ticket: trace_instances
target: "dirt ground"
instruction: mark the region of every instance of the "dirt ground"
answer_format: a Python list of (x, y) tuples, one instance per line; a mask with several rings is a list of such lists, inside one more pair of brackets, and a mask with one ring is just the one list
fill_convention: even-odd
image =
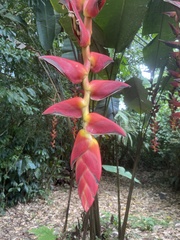
[[(180, 239), (180, 193), (172, 191), (172, 190), (164, 180), (163, 182), (164, 172), (143, 172), (136, 177), (143, 183), (141, 184), (135, 184), (127, 229), (126, 239), (131, 240), (152, 240), (156, 239), (161, 240), (176, 240)], [(0, 240), (27, 240), (36, 239), (34, 235), (27, 232), (31, 229), (43, 226), (47, 226), (55, 229), (55, 232), (60, 235), (62, 231), (64, 223), (69, 191), (69, 185), (56, 187), (43, 199), (37, 199), (34, 201), (27, 204), (19, 204), (16, 206), (7, 210), (5, 214), (0, 219)], [(117, 193), (116, 180), (115, 176), (103, 175), (101, 181), (99, 189), (99, 204), (101, 217), (107, 220), (108, 216), (117, 215)], [(81, 215), (83, 211), (77, 192), (77, 187), (73, 188), (68, 224), (68, 231), (73, 231), (74, 228), (81, 219)], [(122, 218), (124, 213), (126, 205), (126, 201), (128, 193), (129, 181), (123, 178), (121, 180), (121, 204)], [(114, 227), (111, 238), (110, 236), (106, 239), (116, 239), (117, 235), (117, 231)], [(108, 225), (106, 225), (108, 231)]]

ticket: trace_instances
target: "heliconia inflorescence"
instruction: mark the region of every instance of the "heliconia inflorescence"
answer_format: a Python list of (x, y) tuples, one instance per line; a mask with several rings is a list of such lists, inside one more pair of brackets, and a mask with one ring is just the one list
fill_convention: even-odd
[[(83, 64), (78, 62), (56, 56), (41, 56), (39, 60), (44, 60), (53, 66), (63, 75), (69, 79), (72, 83), (76, 84), (81, 83), (83, 88), (83, 97), (74, 97), (55, 104), (46, 109), (43, 114), (51, 114), (75, 118), (82, 118), (82, 129), (77, 134), (71, 155), (70, 166), (76, 169), (76, 180), (78, 187), (78, 191), (84, 210), (87, 212), (92, 205), (98, 190), (98, 186), (101, 176), (102, 166), (99, 145), (94, 136), (105, 134), (119, 134), (125, 137), (126, 133), (122, 128), (114, 122), (94, 112), (89, 112), (90, 99), (98, 101), (103, 99), (129, 86), (125, 83), (119, 81), (107, 80), (94, 80), (90, 81), (89, 76), (90, 71), (98, 73), (113, 61), (110, 57), (102, 54), (90, 51), (90, 47), (92, 30), (92, 18), (96, 16), (105, 4), (105, 0), (61, 0), (60, 3), (64, 5), (67, 9), (72, 22), (72, 29), (77, 39), (79, 44), (82, 48)], [(80, 13), (83, 13), (84, 17), (80, 18)]]
[(176, 23), (176, 25), (170, 24), (171, 29), (173, 33), (178, 41), (161, 41), (164, 43), (169, 47), (170, 47), (177, 50), (176, 51), (172, 51), (170, 54), (173, 59), (174, 57), (177, 66), (176, 71), (172, 70), (169, 70), (170, 75), (174, 78), (172, 82), (171, 81), (172, 89), (169, 93), (169, 106), (171, 111), (170, 120), (170, 125), (173, 131), (180, 128), (180, 111), (176, 112), (180, 107), (180, 103), (179, 98), (180, 94), (179, 90), (180, 84), (180, 70), (179, 72), (180, 66), (180, 46), (179, 44), (180, 28), (179, 24), (180, 20), (179, 18), (180, 2), (177, 1), (167, 0), (165, 1), (175, 6), (175, 9), (177, 9), (177, 11), (165, 12), (166, 15), (174, 19)]

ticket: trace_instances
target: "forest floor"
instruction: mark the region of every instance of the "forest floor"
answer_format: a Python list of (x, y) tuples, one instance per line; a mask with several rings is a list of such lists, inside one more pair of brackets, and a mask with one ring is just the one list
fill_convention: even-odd
[[(161, 171), (155, 171), (151, 172), (144, 172), (136, 176), (143, 184), (135, 184), (129, 218), (127, 228), (126, 240), (152, 240), (156, 239), (161, 240), (176, 240), (180, 239), (180, 193), (172, 191), (164, 177), (164, 173)], [(0, 240), (25, 240), (38, 239), (32, 234), (28, 230), (43, 226), (55, 229), (54, 230), (59, 236), (62, 231), (65, 219), (69, 190), (69, 185), (66, 186), (59, 186), (50, 191), (45, 199), (36, 199), (35, 201), (25, 204), (19, 204), (12, 208), (8, 209), (4, 215), (0, 217)], [(117, 239), (117, 194), (116, 177), (105, 174), (102, 178), (99, 189), (99, 203), (102, 225), (102, 231), (106, 240)], [(65, 239), (82, 239), (79, 237), (75, 237), (77, 230), (75, 232), (75, 227), (82, 219), (82, 212), (83, 212), (77, 192), (77, 188), (73, 188), (67, 229), (70, 235)], [(128, 193), (129, 181), (121, 177), (121, 206), (122, 218), (125, 210), (126, 202)], [(74, 238), (72, 233), (74, 230), (74, 236)]]

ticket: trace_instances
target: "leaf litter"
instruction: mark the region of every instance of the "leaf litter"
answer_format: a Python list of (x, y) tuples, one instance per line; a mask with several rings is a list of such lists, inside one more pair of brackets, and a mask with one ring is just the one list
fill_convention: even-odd
[[(127, 227), (126, 239), (131, 240), (156, 240), (176, 240), (180, 239), (180, 193), (172, 191), (167, 182), (163, 180), (163, 172), (156, 171), (152, 172), (141, 172), (137, 177), (143, 184), (135, 184)], [(0, 240), (32, 240), (37, 238), (28, 230), (44, 226), (54, 229), (56, 234), (61, 234), (64, 225), (69, 191), (69, 185), (62, 186), (54, 187), (53, 188), (45, 199), (41, 198), (26, 204), (19, 204), (12, 208), (7, 209), (6, 214), (0, 217)], [(99, 188), (99, 205), (101, 217), (106, 219), (110, 216), (110, 221), (115, 218), (117, 218), (117, 197), (116, 176), (104, 173)], [(82, 219), (83, 210), (79, 199), (76, 186), (74, 187), (72, 193), (67, 230), (69, 232), (73, 231)], [(120, 177), (121, 197), (121, 208), (122, 218), (125, 211), (129, 185), (129, 180)], [(113, 227), (112, 235), (107, 239), (117, 239), (117, 230)]]

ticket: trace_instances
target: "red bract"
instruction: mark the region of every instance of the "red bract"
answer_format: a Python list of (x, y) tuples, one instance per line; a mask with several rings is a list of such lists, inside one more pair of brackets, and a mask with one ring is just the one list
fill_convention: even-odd
[(108, 119), (97, 113), (89, 113), (84, 119), (86, 123), (85, 128), (88, 132), (94, 135), (111, 134), (119, 134), (123, 136), (126, 136), (126, 134), (124, 130), (118, 125), (114, 122)]
[(44, 60), (51, 64), (52, 65), (62, 74), (68, 78), (72, 83), (76, 84), (82, 82), (82, 81), (87, 74), (87, 72), (85, 68), (81, 63), (64, 58), (59, 57), (55, 56), (48, 55), (46, 56), (40, 56), (39, 59)]
[(177, 118), (180, 119), (180, 112), (175, 112), (177, 113), (173, 113), (172, 116), (173, 118)]
[(98, 143), (95, 138), (94, 138), (87, 132), (83, 129), (81, 130), (80, 130), (75, 141), (71, 156), (71, 166), (72, 168), (74, 164), (76, 161), (76, 180), (78, 187), (78, 191), (84, 210), (87, 212), (93, 203), (94, 202), (94, 198), (96, 194), (98, 189), (98, 185), (100, 180), (102, 168), (101, 161), (101, 157)]
[(119, 91), (127, 87), (131, 87), (127, 84), (119, 81), (107, 80), (94, 80), (90, 82), (91, 98), (93, 100), (97, 100), (95, 101), (101, 100), (109, 96), (114, 93)]
[(173, 18), (177, 18), (177, 14), (176, 11), (171, 11), (169, 12), (164, 12), (164, 14), (165, 14), (169, 17)]
[[(82, 11), (83, 5), (84, 0), (72, 0), (74, 1), (74, 5), (75, 5), (78, 11), (78, 12)], [(61, 0), (58, 2), (66, 6), (66, 8), (70, 11), (72, 11), (73, 10), (70, 3), (70, 0)]]
[[(78, 10), (80, 10), (82, 7), (83, 2), (81, 1), (76, 0), (75, 2), (73, 1), (67, 1), (63, 0), (62, 3), (64, 2), (64, 4), (67, 8), (69, 12), (69, 17), (71, 17), (72, 21), (72, 27), (73, 31), (79, 42), (80, 47), (87, 47), (90, 43), (90, 33), (86, 28), (79, 14)], [(80, 9), (76, 9), (79, 8), (80, 6)]]
[(73, 166), (75, 163), (77, 159), (78, 158), (85, 152), (86, 152), (89, 146), (92, 139), (92, 137), (88, 132), (83, 129), (81, 129), (77, 135), (74, 145), (73, 150), (71, 154), (71, 160), (70, 165), (71, 163), (71, 168), (73, 168)]
[(82, 108), (83, 108), (85, 104), (83, 99), (79, 97), (75, 97), (70, 99), (69, 99), (55, 104), (51, 106), (43, 112), (44, 116), (46, 114), (51, 114), (58, 115), (75, 118), (79, 118), (82, 117)]
[(176, 81), (172, 81), (174, 82), (171, 82), (171, 85), (176, 88), (180, 87), (180, 82)]
[(180, 78), (180, 73), (172, 70), (169, 70), (169, 72), (172, 76), (176, 78)]
[(173, 100), (170, 100), (170, 103), (174, 105), (176, 107), (180, 107), (180, 102), (175, 99), (171, 99)]
[(179, 34), (180, 34), (180, 30), (179, 27), (176, 27), (170, 23), (169, 24), (174, 35), (178, 38)]
[(104, 5), (106, 1), (107, 0), (85, 0), (84, 4), (83, 13), (85, 17), (93, 18), (97, 16), (97, 15), (100, 11)]
[(174, 48), (180, 49), (180, 43), (175, 41), (169, 41), (159, 40), (164, 43), (168, 46)]
[(113, 59), (106, 55), (94, 52), (91, 52), (91, 58), (90, 56), (91, 66), (91, 71), (95, 73), (98, 73), (99, 72), (111, 63), (113, 62)]
[(165, 0), (164, 1), (174, 5), (175, 6), (179, 8), (180, 8), (180, 2), (179, 1)]

